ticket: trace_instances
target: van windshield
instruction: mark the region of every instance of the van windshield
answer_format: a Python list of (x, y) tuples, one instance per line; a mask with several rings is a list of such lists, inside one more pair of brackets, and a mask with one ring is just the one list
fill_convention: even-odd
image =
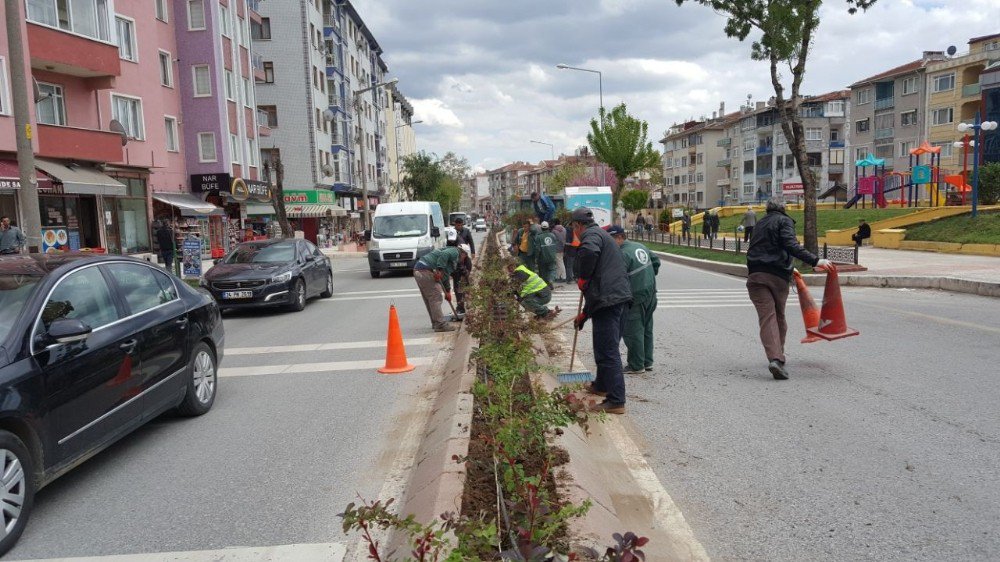
[(427, 234), (428, 224), (428, 219), (427, 215), (395, 215), (391, 216), (375, 217), (373, 227), (373, 238), (395, 238), (421, 236)]

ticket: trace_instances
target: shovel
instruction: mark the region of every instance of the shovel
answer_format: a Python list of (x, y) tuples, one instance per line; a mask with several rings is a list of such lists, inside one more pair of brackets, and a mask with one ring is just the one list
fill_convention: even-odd
[[(459, 322), (463, 321), (465, 315), (463, 312), (462, 314), (458, 313), (453, 303), (449, 300), (445, 299), (449, 304), (453, 312), (452, 321)], [(442, 281), (441, 285), (444, 290), (445, 295), (449, 292)]]
[[(575, 360), (575, 353), (580, 329), (575, 329), (571, 353), (569, 372), (558, 373), (557, 378), (561, 384), (569, 384), (593, 381), (595, 377), (588, 371), (573, 372), (573, 368)], [(582, 292), (581, 293), (578, 306), (577, 317), (582, 311), (584, 296)]]

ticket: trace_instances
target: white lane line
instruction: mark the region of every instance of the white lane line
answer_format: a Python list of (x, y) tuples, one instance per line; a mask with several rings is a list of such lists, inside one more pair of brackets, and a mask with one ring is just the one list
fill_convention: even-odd
[(393, 290), (366, 291), (342, 292), (336, 292), (334, 296), (341, 295), (350, 295), (373, 294), (398, 293), (413, 293), (418, 294), (420, 290), (416, 289), (401, 289)]
[[(261, 347), (225, 348), (225, 356), (240, 355), (250, 355), (276, 353), (322, 351), (373, 348), (385, 348), (386, 340), (371, 340), (369, 341), (341, 342), (335, 343), (290, 345)], [(429, 345), (435, 342), (435, 338), (416, 338), (404, 341), (404, 346), (416, 346)]]
[(337, 297), (335, 294), (332, 298), (326, 299), (322, 299), (318, 301), (328, 303), (342, 301), (364, 300), (381, 299), (408, 298), (418, 298), (421, 296), (419, 292), (411, 294), (381, 295), (344, 297)]
[(255, 547), (239, 547), (214, 550), (151, 553), (84, 557), (37, 559), (32, 562), (205, 562), (257, 562), (267, 560), (293, 560), (297, 562), (342, 562), (346, 554), (346, 546), (340, 543), (313, 543)]
[[(286, 374), (313, 373), (375, 369), (382, 367), (386, 363), (381, 359), (376, 360), (363, 360), (277, 365), (219, 368), (218, 377), (258, 376)], [(408, 362), (416, 366), (429, 365), (434, 357), (421, 357), (410, 357)]]

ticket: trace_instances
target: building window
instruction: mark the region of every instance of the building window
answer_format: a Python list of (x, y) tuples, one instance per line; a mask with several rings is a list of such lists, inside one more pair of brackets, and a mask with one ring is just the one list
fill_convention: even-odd
[(226, 37), (232, 37), (232, 21), (230, 12), (227, 6), (220, 5), (220, 30), (222, 35)]
[(945, 125), (953, 122), (953, 108), (943, 108), (932, 110), (932, 125)]
[(235, 164), (241, 164), (241, 152), (239, 138), (236, 134), (230, 134), (230, 139), (232, 158), (232, 162)]
[(168, 14), (167, 0), (155, 0), (155, 8), (156, 18), (161, 21), (165, 22), (169, 21)]
[(9, 89), (5, 57), (0, 56), (0, 113), (5, 115), (10, 114)]
[(66, 31), (105, 41), (110, 41), (110, 14), (107, 0), (36, 0), (27, 0), (27, 20)]
[(876, 158), (883, 159), (889, 159), (893, 157), (893, 144), (887, 144), (885, 145), (880, 145), (875, 147), (875, 154)]
[(262, 17), (260, 23), (252, 22), (251, 27), (252, 40), (272, 40), (271, 32), (270, 17)]
[(259, 109), (263, 117), (265, 117), (265, 125), (272, 129), (278, 127), (278, 122), (277, 107), (273, 105), (268, 106), (259, 106)]
[(704, 154), (702, 153), (697, 153), (697, 157), (696, 155), (697, 160), (697, 164), (703, 164), (703, 158)]
[(834, 150), (830, 150), (829, 155), (829, 164), (833, 165), (838, 164), (843, 165), (845, 158), (845, 149), (836, 149)]
[(816, 152), (808, 152), (807, 155), (807, 165), (811, 167), (822, 167), (822, 153)]
[(172, 66), (172, 58), (170, 53), (165, 51), (159, 51), (159, 61), (161, 85), (168, 87), (173, 87)]
[(946, 91), (953, 90), (955, 86), (955, 75), (954, 72), (946, 74), (940, 75), (933, 77), (933, 87), (932, 92), (935, 93)]
[(845, 101), (841, 100), (835, 100), (827, 103), (826, 108), (826, 116), (831, 117), (844, 116), (845, 112)]
[(119, 55), (121, 59), (133, 62), (137, 62), (137, 52), (135, 32), (135, 21), (121, 16), (116, 16), (116, 25), (119, 47)]
[(39, 124), (46, 124), (64, 126), (66, 125), (65, 105), (63, 90), (62, 86), (46, 83), (38, 82), (38, 88), (43, 97), (40, 101), (36, 103), (36, 118)]
[(917, 92), (918, 84), (917, 77), (913, 76), (914, 77), (908, 77), (903, 79), (902, 84), (902, 95), (907, 95), (912, 94)]
[(199, 153), (199, 161), (204, 163), (217, 161), (217, 152), (216, 141), (214, 132), (204, 132), (198, 133)]
[(755, 151), (755, 143), (753, 138), (744, 138), (744, 142), (743, 149), (746, 152)]
[(863, 132), (869, 131), (870, 127), (870, 121), (871, 120), (867, 119), (856, 121), (856, 132), (860, 133)]
[(194, 97), (208, 97), (212, 95), (211, 78), (209, 65), (196, 65), (192, 67), (193, 79)]
[(807, 127), (805, 131), (807, 141), (822, 141), (823, 137), (823, 129), (820, 127)]
[(944, 158), (953, 156), (952, 147), (953, 147), (952, 142), (948, 141), (943, 142), (932, 142), (932, 146), (941, 148), (940, 157)]
[(233, 72), (227, 68), (224, 72), (225, 91), (226, 99), (230, 101), (235, 101), (234, 76)]
[(912, 141), (900, 141), (899, 144), (899, 157), (904, 158), (909, 156), (910, 152), (913, 148), (914, 142)]
[(188, 31), (206, 30), (206, 20), (204, 0), (187, 0)]
[(172, 152), (179, 152), (178, 133), (177, 118), (169, 116), (164, 116), (166, 147), (167, 151)]
[(250, 80), (247, 78), (241, 78), (243, 91), (243, 98), (244, 106), (248, 108), (253, 108), (252, 97), (252, 90), (250, 84)]
[(856, 94), (856, 102), (858, 105), (862, 105), (870, 103), (872, 99), (872, 88), (863, 88), (865, 89), (858, 90)]
[(865, 159), (867, 155), (868, 149), (867, 147), (856, 147), (855, 150), (855, 160), (861, 160)]
[(917, 110), (911, 110), (900, 114), (900, 124), (904, 127), (917, 125)]
[(118, 95), (112, 95), (112, 118), (119, 121), (124, 127), (129, 138), (139, 140), (144, 140), (143, 120), (141, 102), (140, 98), (135, 98)]
[(264, 81), (266, 83), (274, 83), (274, 69), (273, 62), (267, 61), (263, 62), (264, 76), (265, 74)]
[(248, 147), (247, 151), (248, 153), (247, 163), (249, 166), (256, 167), (258, 166), (258, 152), (256, 139), (252, 138), (248, 138)]

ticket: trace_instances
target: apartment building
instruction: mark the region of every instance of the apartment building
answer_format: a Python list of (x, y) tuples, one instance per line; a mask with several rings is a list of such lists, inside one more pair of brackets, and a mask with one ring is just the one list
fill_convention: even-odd
[(960, 122), (972, 123), (977, 113), (983, 114), (984, 106), (980, 77), (986, 67), (1000, 59), (1000, 33), (969, 39), (969, 52), (930, 63), (926, 70), (926, 87), (928, 91), (926, 111), (927, 117), (925, 128), (927, 138), (932, 145), (941, 147), (941, 167), (950, 170), (962, 169), (962, 149), (953, 149), (952, 143), (961, 137), (955, 129)]
[(711, 118), (691, 121), (673, 125), (659, 142), (663, 145), (662, 163), (666, 185), (663, 192), (667, 205), (677, 205), (698, 208), (707, 208), (723, 204), (731, 195), (731, 169), (732, 151), (731, 140), (726, 135), (727, 123), (731, 122), (735, 115), (725, 116), (725, 105), (721, 103), (719, 111), (713, 113)]
[(388, 87), (386, 127), (388, 152), (387, 164), (389, 176), (389, 201), (402, 201), (404, 197), (402, 182), (405, 175), (405, 170), (403, 166), (403, 158), (416, 153), (415, 132), (413, 128), (413, 107), (398, 89), (393, 85)]
[(492, 202), (493, 210), (501, 216), (505, 215), (517, 209), (517, 201), (527, 183), (524, 177), (535, 167), (524, 162), (518, 161), (487, 172), (489, 189)]
[[(980, 74), (980, 80), (984, 105), (984, 120), (1000, 122), (1000, 61), (994, 61)], [(983, 133), (983, 162), (988, 163), (1000, 162), (1000, 129)]]

